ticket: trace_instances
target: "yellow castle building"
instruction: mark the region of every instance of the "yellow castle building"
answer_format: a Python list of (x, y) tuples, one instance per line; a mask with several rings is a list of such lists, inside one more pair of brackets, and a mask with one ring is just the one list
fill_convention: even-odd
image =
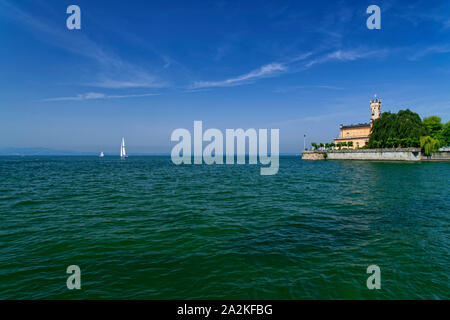
[(381, 99), (375, 99), (370, 101), (371, 117), (370, 123), (366, 123), (354, 125), (340, 125), (340, 136), (334, 139), (334, 144), (345, 142), (353, 142), (353, 146), (348, 148), (354, 149), (365, 146), (368, 143), (373, 121), (380, 117), (381, 109)]

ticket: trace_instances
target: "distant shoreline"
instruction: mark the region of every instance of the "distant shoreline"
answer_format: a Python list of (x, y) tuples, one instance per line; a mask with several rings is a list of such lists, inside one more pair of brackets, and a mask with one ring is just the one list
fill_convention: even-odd
[[(70, 156), (78, 157), (82, 156), (91, 157), (96, 157), (100, 156), (96, 153), (84, 153), (62, 154), (57, 154), (59, 153), (51, 154), (4, 154), (0, 153), (0, 157), (10, 157), (14, 156), (19, 157), (28, 157), (32, 156), (45, 157), (55, 156), (62, 157), (72, 157)], [(131, 157), (150, 156), (166, 156), (170, 157), (172, 155), (169, 153), (138, 153), (134, 154), (132, 153), (128, 155)], [(280, 153), (279, 156), (293, 156), (297, 157), (301, 155), (298, 153)], [(120, 157), (120, 154), (112, 154), (105, 153), (103, 157)], [(248, 154), (245, 155), (248, 157)]]

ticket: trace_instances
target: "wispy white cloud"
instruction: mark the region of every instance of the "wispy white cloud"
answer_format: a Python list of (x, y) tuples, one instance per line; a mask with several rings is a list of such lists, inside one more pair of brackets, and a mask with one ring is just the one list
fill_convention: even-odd
[(231, 78), (223, 80), (215, 81), (197, 81), (188, 89), (192, 90), (205, 88), (220, 87), (236, 86), (250, 83), (262, 78), (273, 77), (289, 71), (290, 66), (305, 60), (314, 54), (311, 52), (307, 52), (299, 54), (287, 59), (282, 62), (273, 62), (262, 66), (247, 73)]
[(103, 88), (116, 89), (139, 88), (160, 88), (167, 87), (168, 83), (162, 80), (157, 76), (148, 72), (141, 67), (120, 59), (116, 59), (113, 64), (110, 64), (103, 67), (98, 75), (96, 81), (85, 83), (86, 86), (90, 86)]
[(431, 46), (421, 49), (415, 49), (413, 54), (409, 57), (409, 60), (416, 61), (427, 55), (432, 54), (441, 54), (450, 53), (450, 45), (446, 44), (442, 45), (435, 45)]
[(269, 77), (286, 70), (286, 65), (279, 63), (271, 63), (262, 66), (259, 68), (242, 75), (224, 80), (216, 81), (199, 81), (194, 83), (192, 87), (195, 88), (218, 87), (234, 86), (253, 81), (257, 79), (265, 77)]
[(225, 55), (226, 57), (227, 52), (230, 50), (231, 46), (230, 44), (226, 43), (225, 44), (221, 44), (217, 49), (215, 54), (213, 58), (214, 61), (220, 61)]
[(290, 64), (298, 62), (303, 61), (310, 57), (315, 53), (312, 52), (305, 52), (307, 53), (303, 53), (296, 55), (293, 57), (287, 60), (286, 64)]
[(313, 65), (325, 63), (332, 61), (352, 61), (365, 58), (378, 57), (386, 55), (389, 51), (385, 50), (373, 50), (353, 49), (351, 50), (337, 50), (327, 54), (310, 58), (315, 55), (313, 52), (304, 53), (284, 60), (284, 62), (275, 62), (261, 66), (261, 67), (250, 72), (236, 77), (217, 81), (196, 81), (191, 87), (191, 89), (234, 86), (245, 84), (255, 81), (261, 78), (273, 77), (288, 72), (298, 72), (304, 70), (313, 66)]
[(123, 59), (111, 51), (106, 49), (90, 38), (85, 33), (79, 32), (67, 32), (54, 24), (51, 20), (42, 18), (27, 12), (11, 2), (6, 0), (0, 1), (0, 9), (5, 16), (28, 28), (40, 40), (62, 49), (73, 54), (87, 58), (94, 62), (97, 81), (84, 84), (88, 86), (109, 88), (114, 89), (143, 87), (148, 88), (158, 88), (167, 86), (167, 83), (159, 79), (156, 75), (133, 63)]
[(302, 85), (298, 86), (292, 86), (280, 87), (274, 90), (273, 92), (278, 93), (285, 93), (306, 89), (315, 89), (334, 90), (343, 90), (346, 88), (336, 86), (326, 85)]
[(106, 78), (107, 79), (102, 79), (96, 82), (88, 83), (85, 85), (96, 87), (112, 89), (116, 89), (139, 88), (161, 88), (167, 85), (163, 82), (156, 81), (155, 79), (149, 78), (139, 79), (125, 80), (121, 79), (117, 80), (116, 79)]
[(160, 94), (155, 93), (138, 94), (118, 95), (109, 95), (101, 93), (92, 92), (88, 92), (90, 93), (79, 94), (75, 96), (67, 97), (60, 97), (43, 99), (42, 101), (46, 101), (50, 102), (55, 101), (82, 101), (89, 100), (110, 99), (116, 99), (131, 98), (146, 97), (158, 95)]
[(401, 12), (395, 14), (395, 18), (406, 20), (410, 24), (416, 27), (420, 26), (427, 23), (432, 23), (437, 25), (441, 27), (441, 32), (447, 32), (447, 29), (450, 28), (450, 20), (447, 13), (450, 8), (448, 1), (443, 1), (439, 4), (434, 6), (429, 6), (429, 10), (424, 10), (424, 6), (419, 3), (415, 4), (411, 4), (407, 6), (404, 6), (404, 10), (401, 10)]
[(319, 64), (326, 63), (332, 61), (354, 61), (359, 59), (384, 56), (389, 52), (386, 50), (372, 50), (354, 49), (352, 50), (337, 50), (311, 60), (305, 64), (305, 67), (308, 68), (314, 65)]

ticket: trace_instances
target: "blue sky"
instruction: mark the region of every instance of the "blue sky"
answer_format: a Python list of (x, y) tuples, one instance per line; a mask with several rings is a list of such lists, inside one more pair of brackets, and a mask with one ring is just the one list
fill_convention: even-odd
[[(203, 120), (203, 128), (280, 128), (280, 152), (297, 153), (303, 148), (303, 134), (307, 133), (308, 141), (329, 142), (337, 135), (339, 124), (361, 123), (369, 120), (369, 101), (376, 92), (383, 101), (382, 111), (397, 111), (408, 107), (422, 116), (437, 115), (445, 121), (450, 121), (450, 1), (237, 1), (22, 1), (0, 0), (0, 147), (42, 147), (93, 152), (118, 152), (121, 136), (126, 137), (129, 152), (169, 153), (173, 145), (170, 141), (171, 132), (178, 127), (192, 129), (194, 120)], [(80, 6), (82, 15), (82, 30), (67, 30), (66, 25), (66, 9), (71, 3)], [(381, 7), (381, 30), (368, 30), (366, 26), (366, 9), (371, 3)]]

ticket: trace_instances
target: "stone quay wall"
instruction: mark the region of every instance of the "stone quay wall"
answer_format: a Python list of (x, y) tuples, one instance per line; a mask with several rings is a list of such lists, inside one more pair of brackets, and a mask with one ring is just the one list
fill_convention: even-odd
[(361, 160), (384, 161), (450, 161), (450, 151), (448, 150), (438, 152), (427, 157), (422, 153), (420, 148), (393, 148), (389, 149), (366, 149), (344, 150), (311, 150), (313, 151), (306, 150), (302, 152), (302, 160)]

